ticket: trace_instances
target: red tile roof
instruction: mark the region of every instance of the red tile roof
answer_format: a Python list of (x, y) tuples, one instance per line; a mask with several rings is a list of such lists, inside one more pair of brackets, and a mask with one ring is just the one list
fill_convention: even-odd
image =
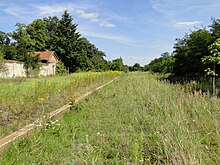
[(31, 56), (34, 56), (39, 55), (41, 62), (43, 60), (48, 62), (51, 56), (54, 55), (54, 56), (57, 60), (58, 62), (58, 58), (55, 52), (53, 51), (46, 50), (46, 51), (39, 52), (35, 52), (31, 53)]

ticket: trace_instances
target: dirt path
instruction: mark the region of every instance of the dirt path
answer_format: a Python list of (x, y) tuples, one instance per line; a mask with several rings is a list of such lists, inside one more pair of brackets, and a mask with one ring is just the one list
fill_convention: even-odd
[[(34, 129), (35, 125), (34, 122), (30, 124), (29, 124), (15, 132), (14, 132), (7, 136), (0, 139), (0, 152), (10, 143), (20, 137), (26, 134), (30, 131)], [(116, 77), (116, 78), (90, 91), (89, 91), (75, 99), (75, 104), (82, 100), (86, 97), (92, 94), (93, 92), (98, 90), (109, 84), (117, 79), (119, 77)], [(48, 114), (50, 115), (47, 115), (51, 118), (69, 109), (72, 105), (71, 104), (67, 104), (63, 106)]]

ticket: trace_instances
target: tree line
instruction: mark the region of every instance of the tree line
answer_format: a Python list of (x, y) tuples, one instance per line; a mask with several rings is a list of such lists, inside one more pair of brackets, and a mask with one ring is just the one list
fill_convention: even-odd
[(163, 53), (160, 57), (153, 60), (147, 65), (145, 67), (147, 71), (157, 72), (162, 73), (171, 73), (169, 77), (170, 79), (176, 78), (184, 80), (199, 80), (204, 78), (208, 81), (211, 76), (212, 80), (212, 88), (213, 94), (216, 94), (216, 85), (215, 79), (220, 73), (220, 57), (220, 19), (211, 18), (211, 22), (212, 22), (208, 29), (204, 27), (202, 28), (198, 28), (186, 35), (182, 38), (177, 38), (174, 44), (174, 51), (170, 54), (167, 52)]
[(216, 76), (220, 72), (220, 68), (217, 64), (219, 63), (220, 59), (217, 54), (220, 54), (219, 40), (220, 36), (220, 19), (211, 18), (212, 23), (213, 24), (209, 25), (209, 29), (204, 28), (194, 30), (187, 34), (182, 38), (176, 38), (174, 45), (174, 50), (171, 54), (167, 52), (163, 53), (160, 57), (153, 60), (147, 65), (145, 66), (146, 70), (155, 72), (164, 73), (172, 73), (173, 76), (188, 77), (203, 76), (208, 74), (212, 74), (209, 72), (211, 71), (215, 72)]
[(16, 24), (17, 29), (13, 32), (7, 33), (0, 31), (0, 61), (2, 61), (1, 59), (21, 61), (25, 63), (25, 69), (35, 69), (40, 67), (40, 60), (38, 56), (34, 57), (30, 56), (30, 52), (50, 50), (55, 51), (59, 58), (60, 62), (58, 63), (57, 70), (59, 72), (65, 72), (67, 68), (70, 73), (78, 71), (88, 71), (90, 70), (95, 71), (118, 70), (122, 71), (125, 70), (122, 58), (118, 58), (112, 61), (107, 61), (105, 58), (106, 54), (102, 51), (97, 48), (97, 47), (84, 37), (77, 31), (77, 24), (73, 23), (73, 19), (71, 15), (65, 10), (60, 19), (56, 16), (51, 16), (41, 19), (36, 19), (31, 23), (27, 25), (19, 23)]

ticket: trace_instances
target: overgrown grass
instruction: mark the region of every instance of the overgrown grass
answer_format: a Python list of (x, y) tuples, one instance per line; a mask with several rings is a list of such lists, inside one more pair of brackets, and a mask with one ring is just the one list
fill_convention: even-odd
[[(192, 92), (199, 92), (208, 95), (212, 95), (213, 93), (212, 78), (210, 77), (203, 77), (199, 76), (195, 77), (173, 77), (168, 75), (164, 75), (163, 74), (162, 79), (167, 79), (172, 83), (177, 83), (182, 84), (185, 88), (185, 90)], [(216, 94), (219, 98), (220, 96), (220, 78), (216, 77)]]
[(0, 159), (0, 164), (103, 164), (220, 164), (220, 150), (219, 146), (220, 142), (220, 111), (220, 102), (218, 99), (185, 92), (182, 86), (178, 85), (171, 85), (166, 82), (160, 82), (152, 75), (144, 73), (133, 73), (125, 75), (115, 82), (95, 93), (79, 104), (72, 107), (70, 111), (64, 114), (63, 118), (56, 122), (55, 120), (45, 122), (42, 127), (36, 127), (35, 134), (30, 135), (12, 144), (5, 152)]
[(74, 98), (99, 85), (110, 80), (117, 76), (120, 72), (107, 72), (99, 73), (89, 72), (87, 73), (80, 73), (63, 76), (49, 77), (45, 78), (33, 79), (22, 78), (12, 79), (1, 79), (0, 82), (0, 137), (12, 131), (14, 131), (28, 123), (32, 122), (37, 118), (45, 116), (49, 112), (69, 102), (74, 102)]

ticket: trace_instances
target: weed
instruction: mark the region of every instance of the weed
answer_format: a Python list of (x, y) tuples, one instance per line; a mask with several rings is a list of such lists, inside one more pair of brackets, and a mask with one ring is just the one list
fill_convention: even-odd
[(77, 105), (73, 106), (71, 111), (66, 112), (63, 117), (58, 120), (60, 125), (55, 133), (50, 129), (46, 130), (41, 127), (36, 128), (35, 133), (12, 144), (5, 152), (0, 159), (0, 164), (9, 164), (13, 162), (15, 164), (94, 164), (220, 164), (220, 148), (219, 150), (220, 138), (219, 133), (220, 127), (219, 118), (220, 101), (216, 98), (212, 98), (202, 95), (195, 95), (185, 92), (183, 88), (179, 85), (170, 85), (169, 83), (158, 81), (154, 75), (143, 73), (133, 73), (121, 76), (118, 80), (92, 95)]

